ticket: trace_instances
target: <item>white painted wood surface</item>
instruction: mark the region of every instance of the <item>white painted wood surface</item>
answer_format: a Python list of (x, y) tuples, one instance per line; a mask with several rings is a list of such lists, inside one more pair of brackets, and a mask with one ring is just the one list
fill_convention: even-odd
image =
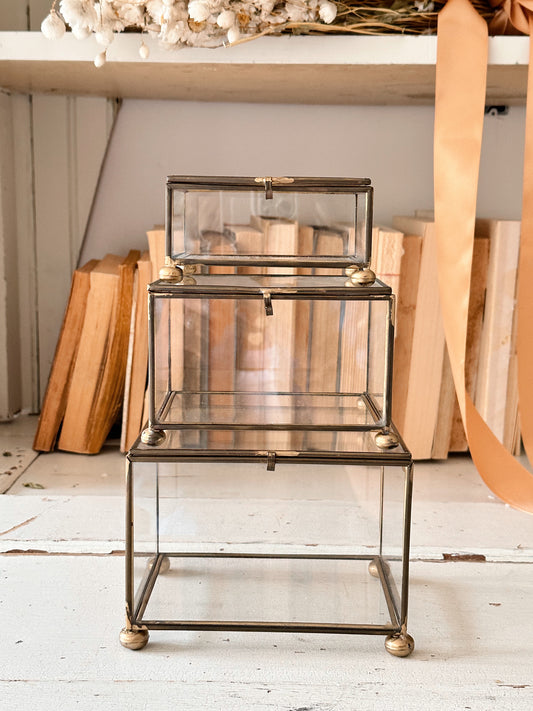
[(0, 92), (0, 170), (0, 420), (10, 420), (21, 407), (21, 390), (19, 328), (19, 305), (17, 271), (16, 210), (14, 132), (13, 104), (9, 95)]
[[(361, 36), (267, 37), (231, 47), (212, 49), (186, 48), (174, 51), (162, 48), (155, 39), (146, 38), (151, 53), (148, 61), (139, 58), (140, 35), (118, 34), (108, 51), (108, 61), (99, 71), (94, 70), (93, 59), (101, 51), (93, 38), (78, 42), (69, 32), (60, 40), (50, 42), (38, 33), (5, 33), (0, 34), (0, 75), (3, 86), (13, 91), (74, 93), (141, 98), (324, 104), (432, 104), (434, 97), (436, 36)], [(494, 103), (524, 103), (528, 59), (527, 38), (495, 37), (490, 39), (488, 87), (488, 98)]]
[[(37, 315), (36, 323), (39, 360), (38, 389), (40, 402), (44, 393), (69, 292), (71, 276), (78, 263), (79, 254), (113, 123), (116, 105), (103, 99), (78, 97), (56, 97), (37, 95), (32, 98), (32, 151), (35, 230), (32, 246), (34, 251), (35, 289), (26, 302), (28, 311), (33, 308)], [(28, 203), (32, 198), (32, 192), (25, 193)], [(26, 215), (31, 208), (26, 202)]]
[[(115, 449), (102, 456), (40, 455), (19, 479), (13, 493), (0, 496), (0, 578), (2, 582), (0, 666), (1, 706), (12, 711), (49, 711), (51, 702), (57, 711), (101, 711), (163, 709), (206, 710), (368, 711), (395, 709), (402, 711), (447, 711), (451, 709), (527, 711), (533, 706), (532, 646), (533, 624), (530, 612), (533, 584), (531, 549), (533, 518), (493, 500), (467, 457), (455, 457), (450, 461), (418, 464), (415, 473), (409, 628), (417, 645), (411, 658), (401, 660), (385, 653), (382, 637), (251, 633), (151, 632), (149, 645), (140, 653), (123, 649), (118, 642), (124, 607), (123, 558), (114, 553), (123, 549), (123, 496), (118, 490), (125, 460)], [(308, 507), (322, 534), (331, 538), (338, 529), (338, 513), (348, 507), (353, 480), (343, 472), (322, 467), (294, 468), (295, 479), (283, 479), (277, 469), (260, 490), (232, 463), (215, 468), (206, 465), (184, 472), (182, 493), (191, 516), (201, 503), (213, 509), (213, 521), (197, 532), (197, 541), (215, 539), (225, 511), (225, 525), (240, 536), (246, 527), (244, 509), (276, 525), (292, 512)], [(0, 450), (29, 447), (36, 418), (25, 418), (0, 426)], [(434, 562), (443, 555), (478, 551), (489, 557), (498, 550), (499, 562)], [(43, 483), (44, 491), (22, 487), (28, 481)], [(265, 547), (275, 539), (272, 526)], [(328, 497), (323, 508), (319, 513), (320, 499)]]
[(152, 632), (150, 644), (140, 653), (120, 648), (117, 634), (123, 624), (123, 560), (114, 556), (18, 556), (0, 557), (0, 574), (9, 591), (0, 609), (3, 639), (0, 651), (2, 704), (11, 711), (49, 711), (51, 701), (57, 711), (129, 708), (135, 710), (178, 708), (188, 711), (203, 709), (230, 709), (234, 711), (261, 709), (364, 711), (383, 709), (448, 711), (452, 709), (528, 711), (533, 703), (530, 602), (533, 591), (530, 566), (462, 563), (437, 564), (418, 562), (411, 566), (410, 630), (417, 643), (412, 657), (401, 661), (386, 654), (381, 637), (176, 632)]

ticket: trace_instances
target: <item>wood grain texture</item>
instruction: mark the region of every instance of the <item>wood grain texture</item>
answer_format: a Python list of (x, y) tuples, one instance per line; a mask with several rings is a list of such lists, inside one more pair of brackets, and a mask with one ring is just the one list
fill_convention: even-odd
[(490, 247), (484, 315), (481, 337), (478, 374), (475, 390), (474, 402), (479, 412), (498, 439), (503, 441), (507, 393), (509, 364), (511, 357), (512, 336), (520, 237), (520, 221), (477, 219), (476, 224), (476, 233), (488, 236)]
[(98, 265), (98, 260), (91, 260), (83, 267), (74, 271), (69, 299), (65, 313), (44, 398), (38, 425), (33, 443), (33, 448), (38, 451), (48, 452), (53, 449), (66, 410), (68, 394), (77, 354), (85, 316), (87, 300), (90, 288), (90, 273)]
[(400, 431), (415, 459), (431, 458), (435, 430), (437, 423), (445, 343), (438, 287), (436, 241), (434, 222), (428, 219), (405, 217), (394, 217), (393, 226), (408, 235), (418, 235), (422, 240), (420, 265), (409, 371), (409, 379), (404, 420)]

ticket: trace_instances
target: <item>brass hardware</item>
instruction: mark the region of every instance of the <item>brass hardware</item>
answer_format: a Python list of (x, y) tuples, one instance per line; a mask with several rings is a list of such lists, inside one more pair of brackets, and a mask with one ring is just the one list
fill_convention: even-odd
[(376, 274), (369, 268), (346, 267), (345, 272), (350, 278), (345, 282), (345, 286), (370, 286), (376, 281)]
[(270, 292), (266, 291), (263, 291), (263, 296), (266, 315), (269, 316), (273, 315), (273, 309), (271, 297)]
[(271, 451), (270, 450), (267, 454), (267, 471), (273, 471), (275, 470), (276, 458), (276, 453)]
[(123, 628), (120, 633), (119, 638), (121, 645), (126, 648), (133, 650), (138, 650), (144, 648), (148, 642), (149, 638), (149, 633), (147, 628), (143, 626), (141, 627), (135, 625)]
[(178, 283), (182, 281), (183, 277), (183, 270), (170, 256), (165, 256), (165, 263), (163, 267), (159, 270), (159, 276), (160, 280), (166, 281), (172, 283)]
[(379, 573), (377, 563), (375, 559), (370, 562), (368, 566), (368, 570), (371, 576), (377, 578), (379, 578)]
[(186, 265), (182, 265), (182, 270), (183, 268), (184, 275), (191, 275), (196, 274), (197, 269), (197, 265), (195, 264), (184, 264)]
[[(164, 574), (168, 572), (170, 568), (170, 559), (166, 555), (162, 557), (161, 562), (158, 573), (160, 574)], [(148, 567), (150, 571), (155, 564), (157, 560), (157, 555), (148, 560)]]
[(410, 655), (414, 649), (414, 639), (404, 631), (403, 632), (390, 635), (385, 639), (385, 648), (391, 655), (399, 657), (406, 657)]
[(255, 180), (256, 183), (263, 183), (265, 187), (265, 195), (266, 199), (273, 199), (273, 186), (285, 185), (294, 183), (294, 178), (286, 177), (256, 177)]
[(396, 434), (386, 429), (377, 432), (374, 438), (377, 447), (381, 449), (391, 449), (397, 447), (399, 443), (399, 439)]
[(165, 440), (166, 436), (165, 432), (160, 430), (156, 430), (150, 427), (148, 427), (142, 431), (141, 436), (141, 443), (152, 446), (156, 446), (160, 444)]

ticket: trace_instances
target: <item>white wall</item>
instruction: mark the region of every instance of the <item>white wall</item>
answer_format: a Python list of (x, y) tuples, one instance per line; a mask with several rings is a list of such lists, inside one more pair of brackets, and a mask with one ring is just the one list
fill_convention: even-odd
[[(204, 175), (293, 175), (371, 177), (375, 190), (375, 222), (390, 223), (393, 215), (433, 206), (432, 164), (433, 107), (322, 106), (201, 103), (125, 100), (113, 133), (80, 260), (101, 257), (108, 251), (126, 252), (131, 247), (146, 248), (145, 231), (164, 219), (164, 181), (167, 174)], [(525, 109), (512, 107), (506, 117), (486, 117), (478, 211), (480, 215), (517, 219), (520, 214), (523, 143)]]

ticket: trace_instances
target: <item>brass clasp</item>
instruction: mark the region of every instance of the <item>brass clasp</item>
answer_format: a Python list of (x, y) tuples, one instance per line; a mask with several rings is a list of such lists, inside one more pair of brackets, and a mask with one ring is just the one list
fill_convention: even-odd
[(273, 308), (272, 304), (271, 295), (269, 291), (263, 290), (262, 293), (263, 293), (263, 297), (266, 315), (269, 316), (273, 315)]
[(294, 182), (294, 178), (286, 177), (256, 177), (255, 180), (256, 183), (263, 183), (265, 187), (265, 195), (266, 199), (273, 199), (273, 186), (290, 184)]

